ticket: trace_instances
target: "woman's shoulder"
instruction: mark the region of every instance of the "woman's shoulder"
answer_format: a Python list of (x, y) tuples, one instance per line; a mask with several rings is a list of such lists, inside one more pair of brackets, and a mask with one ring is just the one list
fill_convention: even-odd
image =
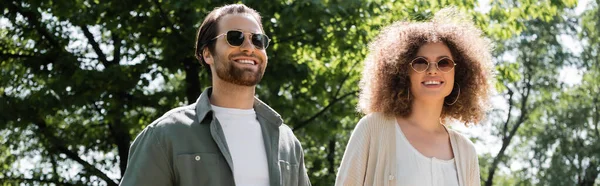
[(392, 117), (387, 116), (382, 113), (378, 112), (374, 112), (368, 114), (361, 118), (357, 125), (363, 125), (364, 127), (373, 128), (381, 128), (386, 126), (395, 121), (396, 120)]
[(457, 143), (457, 144), (462, 151), (466, 151), (473, 154), (476, 154), (475, 146), (474, 144), (468, 137), (461, 133), (453, 129), (448, 128), (448, 131), (451, 137), (451, 139), (454, 139)]
[(358, 123), (357, 122), (356, 126), (354, 130), (354, 133), (361, 133), (366, 135), (370, 135), (374, 133), (377, 134), (387, 129), (391, 126), (393, 127), (394, 125), (394, 119), (395, 118), (386, 116), (382, 113), (374, 112), (375, 113), (370, 113), (362, 117)]

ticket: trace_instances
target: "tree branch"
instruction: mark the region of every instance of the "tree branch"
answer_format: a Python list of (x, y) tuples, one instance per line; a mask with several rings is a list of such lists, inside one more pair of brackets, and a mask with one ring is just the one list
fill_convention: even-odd
[(199, 63), (197, 63), (195, 59), (191, 57), (185, 57), (183, 63), (184, 64), (185, 76), (186, 98), (189, 104), (196, 102), (195, 101), (201, 93), (201, 91), (202, 93), (199, 73), (200, 67)]
[[(294, 35), (289, 36), (287, 37), (283, 37), (276, 42), (278, 43), (285, 43), (291, 41), (295, 41), (300, 40), (298, 39), (306, 36), (308, 32), (306, 33), (301, 33)], [(311, 32), (311, 33), (315, 33), (316, 35), (316, 29)]]
[(22, 182), (20, 183), (27, 182), (32, 182), (45, 183), (49, 184), (52, 183), (58, 185), (67, 185), (69, 186), (74, 185), (74, 184), (66, 182), (62, 182), (56, 179), (48, 180), (43, 179), (39, 178), (27, 178), (17, 177), (15, 178), (9, 177), (7, 178), (0, 178), (0, 183), (15, 182)]
[(122, 45), (121, 40), (122, 42), (121, 38), (117, 36), (118, 35), (113, 32), (111, 33), (114, 47), (113, 54), (113, 58), (112, 62), (113, 64), (117, 64), (120, 62), (121, 58), (121, 47)]
[(94, 102), (93, 104), (92, 102), (92, 104), (94, 108), (98, 113), (98, 114), (102, 115), (106, 115), (104, 114), (103, 114), (99, 106)]
[[(200, 66), (197, 62), (195, 58), (187, 57), (183, 61), (186, 76), (185, 77), (186, 93), (186, 97), (189, 103), (193, 103), (201, 93), (201, 87), (198, 73), (199, 73)], [(166, 26), (170, 28), (181, 41), (185, 41), (186, 39), (180, 29), (175, 28), (175, 24), (169, 18), (163, 9), (159, 1), (157, 0), (153, 0), (154, 5), (156, 6), (159, 11), (160, 17), (166, 22)]]
[[(502, 146), (500, 150), (494, 159), (488, 171), (488, 176), (485, 182), (486, 186), (493, 186), (493, 178), (498, 165), (505, 155), (505, 152), (507, 148), (519, 127), (525, 122), (527, 114), (528, 114), (526, 106), (531, 91), (530, 76), (526, 75), (526, 81), (524, 78), (525, 89), (521, 97), (521, 105), (520, 110), (521, 110), (519, 118), (513, 126), (509, 134), (506, 138), (502, 140)], [(504, 137), (504, 132), (503, 135)]]
[(64, 154), (69, 158), (79, 163), (83, 166), (85, 170), (100, 178), (105, 181), (107, 185), (114, 186), (119, 185), (116, 183), (105, 174), (101, 171), (89, 163), (84, 160), (80, 158), (78, 154), (70, 150), (64, 146), (62, 141), (55, 137), (51, 132), (51, 130), (43, 119), (38, 118), (35, 124), (38, 128), (38, 130), (43, 136), (49, 140), (55, 149)]
[[(579, 167), (578, 174), (583, 176), (579, 176), (581, 177), (585, 177), (585, 170), (582, 164), (583, 164), (582, 156), (578, 156), (575, 158), (578, 158), (578, 165)], [(581, 178), (580, 181), (582, 180)]]
[[(119, 167), (121, 172), (121, 176), (123, 176), (127, 167), (127, 163), (129, 150), (129, 146), (131, 141), (131, 137), (128, 132), (129, 129), (122, 123), (121, 118), (123, 118), (123, 111), (115, 109), (115, 110), (109, 112), (109, 115), (115, 116), (108, 124), (109, 130), (112, 138), (117, 146), (118, 155), (120, 160)], [(118, 95), (118, 100), (126, 100), (123, 95), (124, 93)], [(118, 105), (126, 105), (122, 103)]]
[[(122, 118), (122, 112), (118, 110), (116, 112), (112, 111), (106, 114), (103, 114), (100, 107), (96, 103), (92, 103), (94, 109), (101, 115), (111, 115), (116, 116), (115, 118), (106, 123), (110, 132), (110, 136), (114, 141), (117, 146), (118, 156), (120, 160), (119, 163), (119, 167), (121, 172), (121, 176), (123, 176), (127, 167), (127, 162), (129, 149), (129, 145), (131, 138), (127, 132), (126, 133), (127, 129), (123, 129), (125, 126), (121, 122), (120, 118)], [(120, 94), (117, 94), (119, 100), (127, 100), (131, 98), (123, 98), (131, 95), (124, 93)], [(116, 103), (119, 105), (123, 105), (122, 103)]]
[[(58, 167), (55, 155), (53, 154), (55, 153), (49, 153), (50, 159), (52, 166), (52, 174), (55, 178), (59, 178), (60, 177), (58, 173), (57, 167)], [(52, 148), (48, 148), (49, 151)]]
[(510, 143), (510, 141), (516, 133), (516, 132), (520, 126), (522, 124), (525, 122), (528, 112), (526, 107), (528, 99), (529, 96), (532, 88), (531, 89), (531, 85), (528, 81), (526, 84), (526, 93), (522, 99), (521, 106), (521, 113), (519, 118), (517, 122), (512, 128), (509, 135), (508, 139)]
[(81, 55), (75, 55), (73, 56), (79, 59), (83, 59), (94, 60), (99, 60), (99, 58), (89, 57), (88, 57)]
[(509, 98), (508, 103), (509, 101), (509, 109), (507, 118), (505, 123), (504, 124), (502, 134), (502, 141), (505, 141), (508, 136), (507, 137), (508, 131), (508, 126), (511, 119), (513, 106), (513, 97), (514, 93), (510, 88), (506, 88), (508, 89)]
[(46, 41), (56, 48), (64, 51), (64, 47), (61, 47), (59, 43), (48, 30), (45, 29), (45, 26), (42, 26), (40, 20), (42, 20), (40, 15), (33, 12), (24, 10), (20, 7), (14, 4), (14, 1), (10, 3), (7, 3), (8, 5), (9, 10), (16, 12), (20, 14), (27, 19), (28, 23), (33, 26), (35, 30), (36, 30), (44, 37), (39, 40), (42, 41)]
[(38, 56), (30, 55), (16, 54), (0, 53), (0, 58), (29, 58), (36, 57)]
[(161, 17), (167, 24), (166, 26), (170, 27), (173, 31), (173, 32), (177, 34), (180, 39), (185, 39), (185, 38), (182, 33), (181, 33), (179, 29), (177, 29), (174, 27), (174, 23), (169, 19), (164, 11), (161, 6), (158, 0), (155, 0), (153, 1), (155, 5), (159, 11), (159, 13)]
[[(302, 38), (308, 35), (323, 35), (322, 33), (318, 33), (318, 31), (319, 27), (315, 27), (315, 29), (309, 30), (304, 33), (300, 33), (293, 35), (285, 37), (280, 37), (282, 38), (278, 39), (277, 43), (284, 43), (292, 41), (296, 41), (300, 39), (298, 38)], [(345, 21), (345, 19), (339, 19), (341, 20), (337, 20), (334, 22), (327, 23), (325, 24), (332, 25), (340, 25), (341, 22)], [(320, 23), (316, 23), (314, 24), (318, 24)], [(331, 14), (327, 14), (330, 15), (331, 17)]]
[(356, 95), (358, 92), (358, 90), (356, 90), (345, 94), (340, 97), (335, 99), (328, 104), (327, 106), (322, 109), (317, 113), (308, 119), (304, 121), (301, 122), (293, 128), (293, 132), (294, 131), (298, 130), (306, 126), (318, 117), (323, 114), (332, 106), (338, 102), (342, 100), (351, 95)]
[(591, 161), (589, 165), (584, 171), (585, 172), (583, 180), (579, 183), (579, 185), (584, 186), (591, 186), (595, 185), (595, 182), (599, 175), (598, 165), (595, 161)]
[(594, 115), (593, 121), (595, 125), (595, 132), (596, 136), (600, 141), (600, 131), (599, 127), (600, 121), (600, 110), (599, 105), (600, 105), (597, 97), (594, 97), (593, 100), (593, 105), (595, 109), (593, 109)]
[(96, 42), (93, 35), (85, 25), (80, 25), (81, 28), (84, 34), (97, 55), (99, 60), (104, 64), (104, 66), (108, 67), (111, 63), (109, 63), (107, 59), (105, 54), (102, 51), (100, 47), (98, 42)]
[[(575, 166), (576, 169), (580, 169), (576, 163), (573, 157), (567, 155), (563, 156), (568, 160), (571, 165)], [(578, 172), (579, 174), (579, 171)]]
[(335, 170), (336, 170), (335, 166), (335, 162), (336, 142), (336, 136), (334, 135), (330, 140), (328, 146), (328, 150), (327, 159), (329, 162), (328, 173), (331, 175), (335, 175)]
[(334, 98), (338, 96), (339, 94), (339, 93), (347, 80), (350, 76), (350, 75), (353, 70), (357, 65), (358, 63), (359, 65), (360, 60), (356, 60), (354, 64), (351, 67), (348, 72), (342, 80), (340, 84), (340, 86), (334, 95)]
[(333, 105), (337, 102), (341, 100), (350, 95), (356, 95), (358, 92), (358, 90), (352, 91), (338, 98), (339, 93), (343, 87), (347, 80), (349, 78), (352, 71), (357, 65), (361, 61), (357, 60), (351, 67), (348, 72), (342, 80), (336, 92), (333, 97), (333, 101), (331, 102), (324, 108), (320, 111), (308, 119), (302, 122), (293, 128), (293, 131), (297, 130), (304, 127), (321, 115)]

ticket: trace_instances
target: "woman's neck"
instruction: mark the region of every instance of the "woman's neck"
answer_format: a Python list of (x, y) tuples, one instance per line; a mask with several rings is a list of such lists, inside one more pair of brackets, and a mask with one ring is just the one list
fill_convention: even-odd
[(413, 100), (412, 105), (411, 114), (405, 118), (408, 122), (410, 124), (429, 132), (440, 132), (444, 129), (440, 122), (440, 117), (442, 112), (443, 106), (443, 102), (431, 101), (425, 101)]

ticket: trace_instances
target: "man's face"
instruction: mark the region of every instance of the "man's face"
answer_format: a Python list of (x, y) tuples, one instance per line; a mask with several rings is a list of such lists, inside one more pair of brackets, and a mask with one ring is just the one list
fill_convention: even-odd
[(218, 26), (219, 35), (227, 32), (231, 30), (236, 30), (244, 33), (244, 42), (239, 46), (231, 46), (227, 40), (227, 36), (222, 36), (216, 39), (214, 54), (210, 54), (210, 57), (205, 58), (213, 73), (213, 79), (216, 72), (217, 77), (227, 82), (244, 86), (254, 86), (259, 83), (263, 75), (268, 62), (265, 48), (259, 49), (253, 45), (251, 39), (251, 33), (264, 33), (258, 23), (252, 16), (245, 14), (230, 14), (222, 17)]

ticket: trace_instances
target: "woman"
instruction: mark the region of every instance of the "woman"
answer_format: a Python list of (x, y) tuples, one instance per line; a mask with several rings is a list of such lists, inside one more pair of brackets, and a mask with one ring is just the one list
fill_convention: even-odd
[(460, 185), (480, 185), (478, 161), (474, 146), (470, 140), (453, 130), (446, 128), (445, 121), (453, 119), (465, 123), (479, 123), (485, 111), (484, 106), (488, 98), (491, 61), (490, 42), (483, 38), (481, 31), (477, 29), (469, 19), (452, 9), (442, 9), (428, 22), (398, 22), (384, 29), (370, 47), (370, 53), (367, 57), (361, 81), (361, 93), (359, 99), (359, 110), (366, 115), (358, 123), (349, 140), (336, 180), (336, 185)]

